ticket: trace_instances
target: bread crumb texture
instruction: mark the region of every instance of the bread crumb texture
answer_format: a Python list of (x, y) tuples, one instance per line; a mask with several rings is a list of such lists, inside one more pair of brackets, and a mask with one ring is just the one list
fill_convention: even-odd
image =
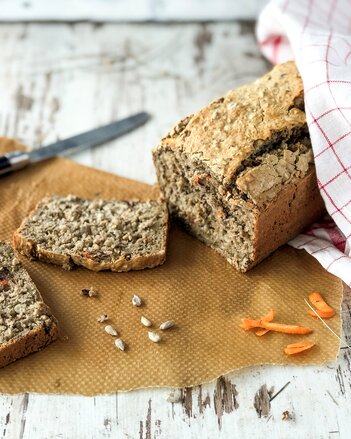
[(11, 248), (4, 243), (0, 243), (0, 308), (1, 312), (0, 317), (0, 345), (18, 337), (23, 337), (27, 332), (44, 325), (50, 327), (52, 322), (52, 314), (48, 306), (44, 304), (38, 291), (27, 272), (22, 267)]

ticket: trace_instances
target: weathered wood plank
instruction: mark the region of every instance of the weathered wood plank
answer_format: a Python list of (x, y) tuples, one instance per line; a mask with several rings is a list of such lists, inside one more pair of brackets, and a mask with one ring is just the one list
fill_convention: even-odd
[(14, 136), (34, 147), (71, 135), (142, 109), (149, 111), (153, 117), (152, 122), (130, 135), (90, 153), (86, 152), (76, 157), (79, 162), (120, 174), (152, 183), (155, 177), (150, 152), (160, 138), (177, 120), (194, 111), (238, 84), (251, 80), (266, 70), (266, 63), (258, 53), (252, 32), (248, 33), (246, 24), (176, 25), (107, 25), (99, 27), (89, 24), (63, 25), (31, 25), (1, 26), (0, 37), (5, 43), (2, 48), (4, 61), (0, 67), (0, 84), (4, 103), (0, 111), (0, 131), (9, 136)]
[(103, 0), (88, 0), (75, 0), (72, 8), (72, 0), (30, 0), (26, 1), (18, 0), (1, 0), (0, 20), (20, 21), (24, 20), (35, 21), (49, 20), (58, 21), (74, 21), (88, 20), (105, 22), (110, 21), (173, 21), (177, 20), (184, 21), (202, 21), (245, 19), (255, 19), (265, 3), (265, 0), (240, 0), (234, 2), (230, 0), (219, 0), (215, 2), (208, 0), (194, 0), (190, 1), (184, 0), (171, 1), (159, 0), (135, 0), (131, 2), (127, 0)]

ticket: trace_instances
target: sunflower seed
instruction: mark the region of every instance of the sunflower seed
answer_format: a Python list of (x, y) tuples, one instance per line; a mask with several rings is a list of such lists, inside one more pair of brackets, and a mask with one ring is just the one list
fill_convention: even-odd
[(175, 322), (173, 320), (169, 320), (161, 324), (159, 328), (161, 329), (159, 330), (165, 330), (170, 328), (175, 325), (174, 324)]
[(142, 316), (141, 319), (141, 324), (147, 327), (153, 326), (152, 325), (151, 321), (149, 321), (146, 317)]
[(177, 388), (173, 389), (171, 389), (171, 391), (167, 394), (165, 398), (167, 402), (173, 403), (177, 403), (181, 401), (182, 399), (182, 393), (181, 389)]
[(106, 315), (102, 315), (97, 318), (97, 320), (100, 324), (101, 323), (105, 321), (108, 320), (108, 316), (105, 314)]
[(132, 299), (132, 304), (135, 306), (140, 307), (142, 305), (142, 301), (140, 297), (136, 295), (134, 295)]
[(118, 334), (114, 327), (110, 325), (108, 325), (104, 327), (105, 331), (105, 332), (112, 336), (117, 336)]
[(126, 350), (125, 349), (125, 344), (120, 338), (116, 338), (118, 339), (115, 339), (115, 343), (116, 347), (122, 351)]
[(161, 336), (158, 333), (149, 331), (148, 333), (148, 337), (151, 341), (156, 343), (160, 341), (161, 340)]

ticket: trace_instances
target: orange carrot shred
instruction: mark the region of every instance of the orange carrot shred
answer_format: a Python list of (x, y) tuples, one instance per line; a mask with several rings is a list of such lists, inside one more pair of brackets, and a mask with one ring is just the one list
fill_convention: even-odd
[(245, 330), (249, 330), (255, 328), (260, 327), (259, 324), (260, 324), (260, 320), (244, 319), (242, 319), (242, 324), (241, 322), (240, 327), (244, 329)]
[(255, 328), (262, 328), (278, 332), (293, 334), (308, 334), (312, 332), (311, 328), (294, 325), (289, 325), (280, 323), (272, 322), (268, 322), (261, 320), (257, 320), (243, 319), (242, 324), (240, 325), (243, 329), (247, 330)]
[(271, 322), (274, 318), (274, 311), (272, 308), (265, 316), (261, 317), (261, 320), (264, 321)]
[[(308, 298), (310, 302), (316, 309), (317, 314), (321, 317), (324, 318), (330, 318), (334, 316), (335, 315), (335, 311), (332, 307), (328, 305), (320, 294), (319, 292), (312, 292), (308, 297)], [(309, 314), (314, 316), (315, 317), (314, 313), (313, 313), (310, 309)]]
[[(274, 318), (274, 311), (272, 308), (266, 315), (261, 318), (262, 322), (263, 321), (271, 322)], [(255, 334), (258, 336), (262, 336), (269, 332), (269, 329), (265, 329), (261, 328), (257, 330), (256, 329)]]
[(261, 329), (258, 329), (255, 331), (255, 335), (260, 336), (262, 336), (271, 331), (269, 329), (259, 328)]
[(294, 325), (289, 325), (280, 323), (272, 322), (267, 322), (261, 321), (261, 323), (260, 327), (263, 328), (278, 332), (293, 334), (308, 334), (312, 332), (312, 329), (306, 327)]
[(299, 353), (310, 349), (314, 346), (315, 346), (315, 343), (311, 342), (297, 342), (299, 343), (290, 344), (285, 347), (284, 352), (288, 355), (294, 355)]
[[(315, 310), (315, 311), (321, 318), (328, 319), (334, 316), (335, 314), (335, 312), (334, 309), (332, 313), (329, 313), (321, 311)], [(316, 314), (311, 310), (306, 311), (312, 316), (312, 317), (317, 318)]]

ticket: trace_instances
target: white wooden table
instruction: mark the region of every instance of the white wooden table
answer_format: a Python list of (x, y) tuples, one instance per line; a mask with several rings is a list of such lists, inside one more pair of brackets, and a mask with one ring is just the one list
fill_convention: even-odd
[[(112, 24), (96, 25), (87, 23), (71, 24), (0, 24), (1, 59), (0, 68), (0, 133), (20, 140), (34, 147), (80, 132), (140, 110), (148, 110), (154, 118), (144, 127), (126, 137), (94, 150), (73, 157), (78, 162), (150, 183), (156, 181), (150, 151), (160, 138), (178, 119), (202, 106), (229, 89), (256, 78), (269, 68), (256, 47), (252, 22), (227, 22), (212, 24)], [(351, 438), (351, 350), (343, 349), (337, 363), (319, 367), (256, 367), (236, 372), (213, 383), (183, 391), (183, 402), (176, 404), (165, 402), (166, 389), (151, 389), (96, 397), (32, 395), (0, 396), (0, 434), (2, 438), (201, 438), (327, 438)], [(291, 383), (266, 406), (261, 418), (254, 407), (255, 394), (265, 385), (275, 393), (287, 383)], [(345, 296), (343, 312), (345, 334), (351, 343), (351, 297)], [(292, 417), (282, 421), (282, 413), (287, 409)]]

